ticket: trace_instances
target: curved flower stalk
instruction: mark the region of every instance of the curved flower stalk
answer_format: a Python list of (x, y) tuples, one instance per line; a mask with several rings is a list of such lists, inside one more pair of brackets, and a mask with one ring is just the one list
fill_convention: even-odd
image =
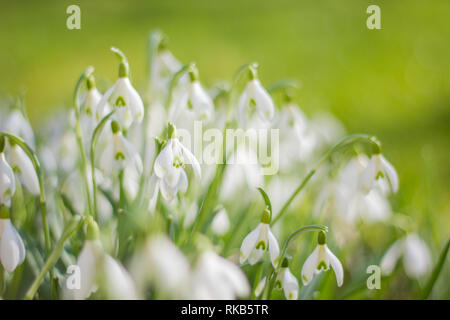
[(77, 260), (77, 264), (80, 269), (80, 289), (73, 289), (73, 298), (78, 300), (88, 298), (99, 289), (110, 299), (126, 299), (128, 300), (137, 298), (135, 287), (131, 277), (122, 265), (103, 251), (101, 243), (99, 239), (99, 230), (97, 224), (90, 216), (87, 220), (87, 229), (86, 240), (84, 245)]
[[(281, 264), (281, 267), (276, 277), (275, 282), (275, 289), (282, 289), (287, 300), (298, 300), (298, 293), (299, 289), (298, 282), (294, 275), (290, 271), (288, 265), (288, 260), (285, 256)], [(263, 291), (266, 284), (266, 277), (264, 277), (258, 284), (255, 290), (255, 295), (260, 296)]]
[(17, 145), (12, 141), (10, 143), (11, 147), (8, 154), (11, 165), (14, 172), (18, 175), (21, 182), (29, 192), (33, 195), (40, 195), (40, 190), (38, 178), (32, 162), (23, 150)]
[(188, 69), (188, 73), (190, 81), (188, 85), (183, 87), (182, 91), (178, 93), (178, 97), (174, 103), (173, 109), (171, 112), (170, 119), (174, 121), (182, 114), (185, 112), (191, 112), (194, 114), (194, 118), (200, 120), (210, 120), (214, 114), (214, 104), (211, 98), (202, 86), (199, 80), (198, 71), (195, 64), (191, 64)]
[(312, 279), (315, 274), (319, 274), (320, 272), (329, 270), (330, 264), (335, 273), (337, 284), (340, 287), (343, 283), (344, 274), (342, 265), (338, 258), (330, 251), (326, 244), (326, 234), (321, 231), (318, 236), (318, 245), (312, 253), (307, 259), (304, 264), (302, 269), (301, 276), (304, 285), (308, 285)]
[(395, 169), (384, 157), (381, 153), (381, 149), (378, 144), (373, 147), (373, 154), (367, 166), (362, 175), (361, 180), (361, 185), (363, 189), (367, 192), (371, 190), (374, 184), (378, 179), (382, 178), (387, 177), (388, 180), (394, 193), (398, 191), (399, 179), (397, 173)]
[(411, 233), (393, 243), (382, 258), (380, 266), (383, 274), (388, 275), (392, 274), (398, 261), (403, 257), (403, 266), (407, 275), (412, 278), (419, 278), (429, 273), (432, 267), (431, 254), (427, 245), (416, 233)]
[(194, 299), (207, 300), (211, 299), (216, 300), (228, 300), (245, 297), (250, 294), (250, 287), (247, 279), (245, 275), (239, 267), (230, 261), (218, 255), (214, 251), (207, 250), (201, 254), (197, 263), (192, 279), (192, 290)]
[(10, 113), (6, 119), (5, 124), (4, 131), (5, 131), (23, 139), (27, 143), (34, 148), (35, 146), (35, 139), (33, 130), (30, 124), (20, 109), (14, 108)]
[(262, 259), (262, 257), (265, 252), (269, 251), (271, 261), (274, 268), (276, 267), (280, 253), (278, 242), (270, 229), (271, 209), (270, 201), (264, 191), (259, 190), (263, 195), (266, 201), (266, 208), (262, 216), (261, 223), (244, 238), (240, 250), (240, 262), (241, 264), (248, 260), (251, 265), (253, 265)]
[(117, 173), (127, 167), (132, 166), (139, 174), (142, 173), (142, 161), (137, 150), (123, 135), (118, 122), (114, 120), (111, 121), (112, 141), (107, 145), (100, 158), (100, 166), (105, 174)]
[(9, 213), (9, 209), (2, 205), (0, 209), (0, 259), (3, 266), (10, 273), (14, 271), (18, 265), (22, 264), (25, 259), (26, 251), (22, 240), (19, 234), (13, 225), (10, 219)]
[(177, 138), (175, 126), (171, 123), (169, 123), (168, 132), (168, 140), (157, 157), (154, 164), (154, 175), (153, 180), (155, 187), (154, 194), (156, 194), (160, 191), (165, 200), (172, 200), (180, 190), (183, 194), (188, 189), (188, 180), (184, 168), (186, 164), (191, 164), (196, 179), (200, 179), (201, 175), (201, 169), (199, 163), (195, 157)]
[(257, 65), (253, 64), (248, 67), (249, 75), (249, 79), (247, 84), (245, 88), (238, 101), (239, 116), (242, 123), (245, 125), (250, 115), (256, 108), (256, 111), (261, 120), (269, 122), (274, 118), (275, 110), (274, 104), (268, 92), (264, 88), (261, 84), (257, 76)]
[(122, 128), (126, 130), (130, 127), (132, 123), (140, 123), (144, 116), (144, 106), (141, 98), (130, 82), (129, 75), (129, 66), (125, 55), (119, 50), (115, 48), (110, 48), (121, 60), (119, 67), (119, 77), (113, 86), (104, 94), (97, 108), (101, 115), (107, 114), (106, 108), (109, 103), (116, 112), (114, 117), (119, 123)]

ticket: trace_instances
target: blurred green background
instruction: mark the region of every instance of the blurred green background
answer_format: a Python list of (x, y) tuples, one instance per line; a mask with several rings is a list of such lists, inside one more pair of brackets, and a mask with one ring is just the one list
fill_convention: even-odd
[[(0, 95), (17, 94), (25, 87), (29, 116), (36, 125), (57, 107), (69, 107), (75, 82), (86, 66), (93, 65), (98, 73), (114, 81), (117, 70), (117, 60), (109, 50), (111, 44), (120, 48), (128, 55), (135, 83), (143, 82), (146, 70), (146, 51), (148, 31), (157, 28), (169, 35), (171, 51), (183, 62), (197, 61), (203, 83), (210, 84), (217, 79), (229, 79), (241, 64), (251, 61), (260, 62), (260, 78), (267, 85), (281, 78), (297, 78), (302, 85), (297, 98), (301, 107), (309, 115), (319, 110), (328, 110), (342, 120), (350, 133), (365, 132), (377, 135), (383, 143), (385, 155), (400, 172), (400, 193), (394, 199), (393, 205), (395, 210), (412, 216), (418, 224), (420, 233), (433, 249), (434, 261), (450, 232), (450, 148), (450, 1), (399, 1), (324, 0), (314, 1), (285, 0), (269, 1), (254, 0), (200, 1), (177, 0), (159, 1), (114, 1), (110, 0), (82, 1), (0, 1)], [(381, 6), (382, 30), (368, 30), (366, 26), (366, 9), (371, 3)], [(81, 6), (81, 30), (67, 30), (66, 25), (66, 9), (71, 3)]]

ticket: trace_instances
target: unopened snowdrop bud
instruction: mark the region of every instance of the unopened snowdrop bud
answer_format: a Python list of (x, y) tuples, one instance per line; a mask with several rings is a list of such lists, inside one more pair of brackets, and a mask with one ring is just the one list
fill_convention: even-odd
[(9, 160), (11, 164), (13, 170), (19, 177), (21, 182), (30, 193), (34, 195), (40, 195), (40, 189), (37, 174), (33, 165), (31, 161), (22, 148), (10, 141), (11, 147), (9, 151)]
[(107, 105), (100, 110), (99, 109), (99, 104), (102, 98), (102, 94), (97, 90), (94, 77), (91, 75), (86, 81), (87, 91), (83, 98), (81, 102), (81, 124), (88, 128), (85, 128), (91, 130), (87, 133), (91, 134), (96, 124), (109, 110), (109, 106)]
[(241, 269), (236, 265), (230, 261), (218, 255), (214, 252), (210, 250), (207, 250), (202, 253), (197, 264), (192, 280), (194, 299), (201, 299), (228, 300), (235, 299), (239, 297), (246, 297), (250, 292), (250, 287), (247, 278)]
[(212, 230), (216, 235), (221, 236), (225, 234), (229, 229), (230, 227), (230, 223), (229, 218), (227, 212), (225, 208), (222, 208), (217, 212), (212, 221), (211, 226)]
[(144, 115), (144, 106), (141, 98), (132, 85), (128, 77), (129, 73), (129, 66), (126, 58), (121, 51), (112, 47), (112, 51), (116, 53), (121, 59), (119, 67), (119, 77), (116, 82), (104, 95), (99, 103), (98, 108), (100, 114), (104, 114), (108, 102), (117, 112), (113, 115), (124, 129), (128, 129), (133, 122), (141, 123)]
[(19, 109), (13, 109), (5, 121), (5, 126), (4, 131), (5, 131), (21, 138), (29, 145), (34, 148), (35, 144), (35, 139), (33, 130), (30, 124), (23, 114)]
[(338, 259), (329, 249), (326, 244), (326, 234), (322, 231), (320, 231), (318, 237), (318, 244), (316, 248), (304, 263), (301, 274), (302, 280), (304, 285), (309, 284), (315, 274), (318, 274), (323, 271), (327, 271), (331, 265), (332, 269), (334, 270), (338, 286), (341, 286), (343, 283), (343, 276), (344, 276), (342, 264)]
[(123, 135), (120, 129), (119, 121), (111, 120), (112, 141), (107, 145), (100, 158), (100, 163), (101, 167), (106, 174), (110, 174), (114, 170), (119, 171), (131, 165), (136, 170), (138, 174), (142, 173), (143, 167), (141, 158), (137, 150)]
[(25, 248), (22, 240), (19, 234), (11, 222), (9, 214), (9, 209), (5, 206), (2, 205), (0, 209), (0, 259), (3, 266), (8, 272), (13, 272), (17, 266), (24, 262), (26, 254)]
[(253, 108), (254, 110), (255, 108), (259, 116), (263, 120), (269, 122), (273, 119), (275, 111), (274, 104), (271, 97), (261, 84), (257, 76), (256, 68), (255, 64), (249, 67), (249, 80), (247, 84), (245, 89), (241, 95), (238, 102), (238, 106), (240, 114), (242, 121), (246, 121)]
[(6, 143), (4, 136), (0, 136), (0, 204), (9, 207), (11, 204), (11, 199), (15, 191), (15, 179), (14, 174), (12, 169), (8, 163), (5, 158), (4, 151)]
[(201, 175), (201, 169), (199, 163), (195, 157), (178, 139), (176, 135), (176, 127), (171, 123), (169, 123), (168, 130), (168, 140), (155, 160), (154, 169), (156, 180), (155, 194), (160, 189), (162, 196), (167, 200), (172, 200), (178, 191), (186, 192), (188, 185), (188, 180), (184, 168), (186, 164), (191, 164), (196, 179), (200, 179)]
[(271, 216), (268, 209), (266, 209), (263, 214), (260, 224), (244, 238), (240, 250), (240, 262), (241, 264), (248, 260), (248, 262), (252, 265), (258, 262), (266, 251), (269, 251), (271, 262), (276, 269), (278, 259), (280, 252), (279, 246), (277, 241), (270, 229), (270, 222)]
[(398, 191), (399, 179), (397, 173), (395, 169), (390, 162), (387, 161), (381, 153), (381, 148), (378, 142), (374, 140), (373, 147), (373, 154), (366, 168), (362, 174), (361, 179), (361, 185), (364, 191), (368, 192), (372, 189), (374, 182), (381, 178), (387, 177), (392, 188), (393, 193)]
[(431, 254), (427, 245), (416, 233), (412, 233), (398, 240), (392, 244), (383, 257), (380, 265), (383, 275), (389, 275), (393, 272), (398, 261), (403, 256), (403, 265), (407, 275), (412, 278), (419, 278), (430, 272), (432, 267)]

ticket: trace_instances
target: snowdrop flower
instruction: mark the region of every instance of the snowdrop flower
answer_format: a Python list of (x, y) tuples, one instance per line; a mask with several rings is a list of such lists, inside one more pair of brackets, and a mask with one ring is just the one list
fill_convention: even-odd
[(80, 288), (73, 291), (73, 297), (78, 300), (83, 299), (87, 299), (90, 295), (98, 290), (102, 285), (102, 292), (104, 291), (108, 298), (113, 299), (137, 299), (136, 291), (131, 277), (122, 265), (104, 252), (99, 237), (99, 230), (97, 225), (92, 218), (87, 218), (87, 234), (85, 243), (77, 260), (77, 264), (80, 269)]
[(80, 121), (83, 133), (86, 137), (86, 141), (89, 142), (92, 134), (97, 124), (108, 111), (109, 113), (109, 106), (107, 105), (100, 109), (99, 104), (102, 98), (102, 94), (97, 90), (93, 76), (91, 76), (86, 80), (87, 87), (87, 91), (83, 97), (81, 102), (80, 113)]
[(257, 76), (256, 69), (254, 65), (249, 68), (249, 80), (247, 84), (245, 89), (241, 95), (238, 102), (238, 106), (241, 120), (245, 123), (247, 118), (250, 113), (256, 109), (258, 115), (263, 121), (269, 122), (273, 119), (275, 112), (275, 108), (272, 99), (268, 93), (261, 84)]
[(221, 208), (216, 214), (213, 219), (211, 225), (212, 230), (215, 235), (221, 236), (225, 234), (229, 229), (230, 227), (230, 223), (229, 218), (227, 212), (225, 208)]
[(9, 215), (9, 211), (7, 207), (2, 206), (0, 210), (0, 259), (3, 266), (8, 272), (13, 272), (17, 266), (24, 262), (26, 253), (24, 245), (22, 240), (19, 234), (11, 222)]
[(187, 290), (189, 283), (190, 275), (190, 268), (189, 263), (185, 256), (171, 240), (165, 236), (154, 236), (148, 240), (144, 246), (133, 258), (131, 266), (132, 275), (139, 287), (140, 291), (145, 291), (147, 283), (150, 282), (158, 288), (159, 292), (172, 298), (185, 298), (188, 293)]
[(403, 256), (403, 265), (408, 276), (414, 278), (418, 278), (426, 274), (431, 270), (432, 264), (430, 250), (424, 241), (415, 233), (411, 233), (405, 237), (398, 240), (392, 244), (383, 257), (381, 263), (381, 270), (384, 275), (389, 275), (393, 272), (398, 260)]
[(374, 151), (372, 156), (366, 168), (362, 174), (361, 179), (361, 185), (363, 189), (367, 192), (371, 190), (374, 184), (378, 179), (387, 177), (392, 188), (393, 193), (398, 191), (399, 179), (396, 171), (394, 167), (385, 159), (381, 153), (381, 149), (378, 145), (374, 145)]
[(100, 158), (100, 164), (103, 170), (106, 174), (110, 174), (113, 171), (119, 171), (131, 165), (140, 174), (143, 169), (142, 161), (137, 150), (123, 135), (120, 129), (119, 123), (116, 120), (111, 121), (112, 141), (107, 145)]
[[(297, 300), (298, 296), (299, 287), (298, 286), (298, 282), (294, 275), (290, 271), (288, 267), (288, 262), (287, 258), (284, 258), (279, 272), (276, 277), (275, 284), (275, 289), (283, 289), (285, 296), (286, 300)], [(255, 290), (255, 295), (260, 296), (264, 289), (267, 277), (264, 277), (258, 284)]]
[(11, 147), (8, 154), (9, 158), (13, 171), (17, 173), (19, 177), (21, 182), (31, 194), (36, 195), (40, 195), (40, 189), (37, 175), (33, 165), (29, 158), (22, 149), (22, 148), (15, 144), (10, 141)]
[(214, 113), (214, 106), (213, 101), (206, 91), (204, 89), (200, 83), (198, 79), (198, 71), (195, 65), (191, 65), (188, 73), (189, 75), (190, 81), (183, 93), (181, 93), (179, 98), (172, 112), (171, 119), (174, 121), (178, 117), (180, 112), (187, 111), (193, 112), (196, 118), (202, 120), (207, 120), (211, 119)]
[(192, 153), (177, 139), (175, 126), (173, 124), (169, 123), (168, 135), (169, 139), (155, 160), (154, 169), (156, 180), (155, 194), (159, 189), (162, 195), (166, 200), (170, 200), (174, 198), (178, 191), (186, 192), (188, 185), (188, 180), (184, 168), (186, 164), (191, 164), (195, 176), (198, 180), (201, 175), (201, 171), (200, 164)]
[(32, 127), (21, 111), (18, 109), (13, 109), (10, 113), (5, 121), (5, 131), (21, 138), (29, 145), (34, 148), (35, 144), (35, 139)]
[(250, 292), (250, 287), (247, 278), (241, 269), (236, 265), (230, 261), (218, 255), (212, 251), (204, 251), (201, 255), (197, 264), (192, 280), (194, 298), (203, 300), (207, 299), (220, 300), (229, 300), (248, 296)]
[(105, 109), (107, 108), (107, 104), (111, 105), (116, 111), (113, 117), (115, 118), (124, 129), (128, 129), (133, 122), (139, 123), (142, 121), (144, 114), (144, 107), (141, 98), (130, 82), (129, 75), (129, 66), (124, 55), (117, 48), (112, 48), (111, 50), (121, 57), (122, 60), (119, 66), (119, 77), (115, 83), (103, 96), (97, 108), (100, 114), (105, 114)]
[(4, 151), (6, 143), (4, 136), (1, 136), (0, 139), (0, 204), (10, 207), (11, 203), (11, 199), (15, 191), (15, 179), (14, 174), (12, 169), (8, 163), (5, 158)]
[(308, 285), (312, 279), (314, 275), (319, 273), (323, 271), (327, 271), (331, 265), (335, 273), (338, 287), (342, 286), (344, 274), (342, 264), (338, 259), (329, 249), (326, 244), (326, 234), (321, 231), (318, 237), (318, 245), (309, 257), (308, 257), (303, 266), (301, 274), (302, 280), (304, 285)]
[(266, 209), (263, 214), (261, 222), (258, 226), (245, 237), (242, 243), (240, 250), (240, 263), (242, 264), (248, 260), (251, 265), (252, 265), (258, 262), (266, 251), (269, 251), (270, 257), (272, 263), (275, 268), (277, 267), (277, 260), (279, 256), (280, 252), (279, 246), (277, 241), (275, 237), (272, 233), (270, 229), (270, 213), (268, 209)]

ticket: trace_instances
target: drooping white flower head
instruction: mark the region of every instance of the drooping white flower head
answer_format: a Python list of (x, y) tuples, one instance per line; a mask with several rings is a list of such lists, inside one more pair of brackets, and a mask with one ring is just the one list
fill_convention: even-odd
[(156, 184), (155, 192), (160, 190), (162, 195), (166, 200), (170, 200), (174, 198), (178, 191), (186, 192), (188, 185), (188, 180), (184, 168), (186, 164), (191, 164), (196, 179), (200, 179), (201, 175), (201, 170), (199, 162), (191, 152), (177, 139), (175, 126), (169, 122), (169, 128), (168, 133), (169, 139), (157, 157), (154, 164), (154, 179), (156, 179), (155, 186)]
[(9, 218), (9, 212), (6, 207), (2, 206), (0, 214), (0, 259), (3, 266), (8, 272), (13, 272), (17, 266), (24, 262), (26, 253), (24, 245), (22, 240), (19, 234), (11, 222)]
[(81, 99), (80, 106), (80, 122), (82, 131), (85, 137), (85, 141), (89, 143), (93, 132), (98, 122), (111, 110), (108, 104), (99, 108), (102, 95), (98, 90), (95, 84), (94, 76), (89, 76), (86, 82), (87, 84), (87, 91)]
[(11, 203), (11, 199), (15, 191), (15, 179), (14, 174), (12, 169), (8, 163), (5, 158), (4, 151), (6, 142), (3, 136), (0, 139), (0, 204), (10, 207)]
[(35, 145), (35, 139), (32, 127), (21, 111), (18, 109), (13, 109), (8, 116), (5, 121), (5, 126), (4, 131), (5, 131), (21, 138), (34, 149)]
[(211, 226), (212, 230), (216, 235), (221, 236), (223, 235), (229, 230), (230, 226), (230, 221), (227, 212), (225, 208), (221, 208), (215, 215), (211, 223)]
[(100, 289), (105, 296), (110, 299), (122, 299), (127, 300), (132, 299), (136, 299), (137, 295), (134, 284), (131, 277), (122, 265), (103, 251), (102, 245), (99, 239), (99, 232), (97, 224), (90, 217), (88, 220), (87, 235), (85, 243), (77, 260), (77, 265), (80, 269), (80, 289), (73, 288), (72, 297), (77, 300), (87, 299), (93, 293)]
[(129, 67), (125, 57), (118, 49), (112, 48), (112, 50), (120, 56), (122, 60), (119, 66), (119, 77), (115, 83), (104, 95), (99, 103), (97, 109), (100, 114), (104, 115), (108, 104), (116, 111), (113, 116), (119, 123), (122, 128), (127, 129), (130, 127), (133, 122), (139, 123), (142, 121), (144, 114), (144, 106), (141, 98), (132, 85), (128, 76), (129, 74)]
[[(288, 267), (288, 262), (286, 258), (284, 258), (279, 272), (276, 277), (275, 284), (275, 289), (283, 289), (283, 291), (287, 300), (297, 300), (298, 296), (299, 287), (298, 286), (298, 282), (294, 275), (290, 271)], [(264, 289), (266, 283), (267, 277), (264, 277), (258, 284), (255, 290), (255, 295), (260, 296)]]
[(12, 143), (8, 154), (11, 165), (14, 172), (18, 175), (21, 182), (31, 194), (36, 195), (40, 195), (40, 189), (37, 175), (34, 167), (31, 161), (22, 148)]
[(258, 226), (245, 237), (240, 248), (240, 262), (241, 264), (248, 260), (248, 262), (252, 265), (259, 262), (265, 252), (269, 251), (271, 261), (273, 266), (276, 268), (280, 252), (279, 246), (277, 241), (270, 229), (270, 212), (266, 209), (263, 214), (261, 222)]
[(164, 236), (154, 236), (147, 241), (143, 248), (134, 255), (131, 266), (131, 272), (141, 292), (145, 291), (146, 287), (149, 282), (157, 287), (159, 294), (165, 297), (176, 298), (186, 298), (189, 292), (188, 291), (189, 280), (191, 275), (189, 263), (185, 256), (171, 240)]
[(313, 278), (314, 274), (318, 274), (323, 271), (327, 271), (331, 265), (332, 269), (334, 270), (338, 286), (341, 286), (343, 284), (343, 280), (344, 274), (342, 265), (338, 258), (330, 251), (326, 244), (326, 237), (325, 233), (321, 231), (318, 238), (318, 245), (309, 257), (308, 257), (303, 266), (301, 274), (302, 280), (304, 285), (308, 285)]
[(207, 300), (211, 299), (216, 300), (229, 300), (248, 296), (250, 292), (250, 287), (247, 278), (241, 269), (232, 262), (216, 254), (215, 252), (209, 250), (202, 253), (197, 263), (192, 279), (193, 298), (196, 299)]
[(131, 165), (139, 174), (142, 173), (143, 167), (141, 158), (137, 150), (123, 135), (120, 129), (118, 121), (113, 120), (111, 123), (112, 137), (112, 141), (110, 141), (104, 150), (100, 158), (100, 165), (102, 169), (107, 175), (114, 171), (117, 172)]
[(211, 119), (214, 113), (214, 104), (211, 98), (202, 86), (198, 79), (198, 71), (195, 65), (191, 65), (189, 72), (190, 81), (184, 90), (179, 96), (174, 106), (170, 116), (171, 120), (174, 121), (184, 112), (192, 112), (197, 120), (207, 120)]
[(432, 267), (431, 254), (429, 249), (425, 242), (415, 233), (411, 233), (395, 242), (391, 246), (386, 252), (382, 259), (380, 264), (383, 275), (389, 275), (393, 272), (398, 261), (403, 256), (403, 266), (407, 275), (412, 278), (418, 278), (429, 273)]
[(381, 153), (381, 149), (378, 145), (374, 145), (374, 153), (369, 161), (369, 162), (361, 177), (361, 186), (367, 193), (371, 190), (374, 184), (378, 179), (383, 178), (387, 178), (391, 186), (393, 192), (397, 192), (399, 185), (399, 179), (396, 171), (394, 167), (385, 159)]
[(256, 69), (254, 65), (249, 68), (249, 74), (250, 78), (246, 86), (238, 101), (238, 105), (240, 120), (245, 124), (251, 113), (256, 109), (256, 111), (261, 120), (269, 122), (274, 118), (275, 110), (274, 104), (271, 97), (261, 84), (257, 76)]

